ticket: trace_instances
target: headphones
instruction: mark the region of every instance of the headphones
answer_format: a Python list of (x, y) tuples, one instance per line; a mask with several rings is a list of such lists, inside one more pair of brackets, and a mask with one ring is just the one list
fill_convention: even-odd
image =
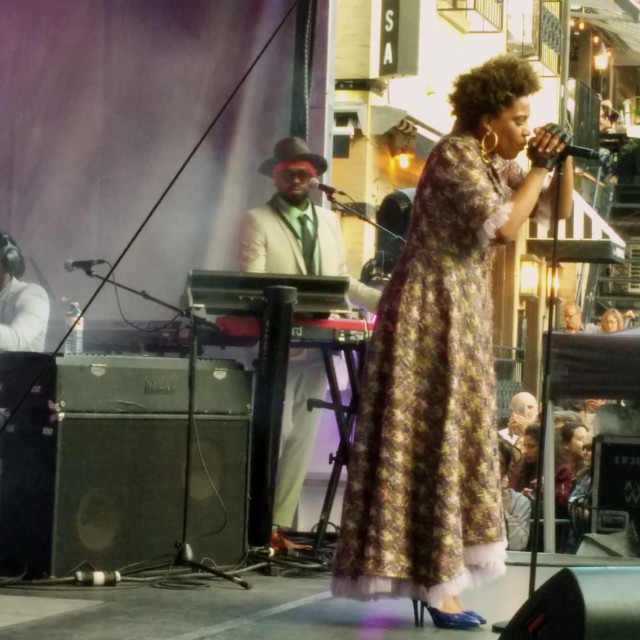
[(5, 271), (12, 277), (21, 278), (25, 271), (25, 262), (22, 253), (11, 237), (4, 232), (0, 232), (0, 262)]

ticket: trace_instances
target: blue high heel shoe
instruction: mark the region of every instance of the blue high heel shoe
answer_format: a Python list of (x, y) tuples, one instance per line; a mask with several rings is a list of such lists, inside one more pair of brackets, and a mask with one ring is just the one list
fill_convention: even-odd
[[(472, 612), (467, 612), (456, 614), (445, 613), (435, 608), (429, 606), (424, 602), (412, 599), (415, 627), (424, 627), (424, 612), (425, 608), (429, 611), (434, 625), (439, 628), (452, 629), (469, 629), (479, 627), (483, 618), (478, 613), (473, 616), (469, 614)], [(420, 608), (417, 607), (420, 603)]]
[(466, 610), (462, 612), (464, 613), (464, 614), (474, 618), (482, 625), (487, 623), (487, 620), (480, 614), (472, 610)]

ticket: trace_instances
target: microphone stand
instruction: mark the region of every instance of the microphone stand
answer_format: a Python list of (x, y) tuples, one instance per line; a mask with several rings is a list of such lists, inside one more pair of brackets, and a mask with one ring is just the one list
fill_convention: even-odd
[(375, 227), (375, 228), (384, 232), (396, 240), (406, 244), (406, 238), (394, 233), (357, 209), (357, 208), (347, 203), (338, 202), (335, 198), (335, 193), (331, 193), (327, 194), (327, 198), (333, 205), (339, 209), (341, 213), (347, 213), (352, 214), (371, 225)]
[[(191, 313), (152, 296), (144, 290), (137, 290), (127, 286), (109, 278), (95, 273), (92, 266), (76, 267), (92, 278), (98, 279), (106, 283), (111, 284), (121, 289), (132, 293), (144, 299), (155, 303), (173, 311), (183, 317), (192, 319), (193, 317)], [(216, 326), (210, 323), (209, 324), (214, 327)]]
[[(551, 341), (554, 328), (557, 296), (554, 286), (550, 286), (548, 293), (548, 318), (547, 329), (543, 344), (543, 367), (541, 397), (542, 406), (539, 451), (539, 458), (537, 471), (533, 520), (532, 550), (530, 568), (529, 591), (529, 598), (534, 594), (535, 587), (538, 553), (538, 546), (540, 509), (543, 487), (543, 470), (551, 471), (544, 488), (544, 522), (546, 525), (555, 520), (554, 504), (555, 506), (553, 476), (554, 436), (552, 422), (550, 395)], [(551, 263), (552, 273), (556, 272), (559, 264), (558, 257), (558, 219), (566, 154), (561, 154), (556, 168), (557, 178), (556, 206), (552, 216), (552, 250)]]
[[(557, 296), (553, 286), (551, 286), (547, 297), (548, 311), (547, 331), (543, 343), (543, 371), (542, 375), (540, 435), (537, 470), (532, 519), (531, 544), (531, 553), (528, 592), (528, 598), (532, 597), (535, 591), (536, 575), (537, 569), (540, 514), (540, 505), (543, 494), (543, 472), (547, 467), (551, 474), (544, 486), (544, 517), (543, 522), (546, 530), (548, 524), (555, 521), (555, 512), (553, 460), (554, 452), (553, 433), (550, 397), (551, 341), (554, 326)], [(560, 154), (556, 168), (557, 182), (555, 209), (552, 213), (552, 252), (551, 261), (552, 273), (558, 269), (558, 219), (566, 154)], [(492, 624), (492, 632), (504, 632), (504, 640), (515, 637), (509, 634), (514, 628), (511, 620)], [(503, 638), (502, 633), (499, 640)]]
[(192, 458), (192, 433), (196, 431), (195, 412), (195, 382), (197, 347), (197, 326), (206, 326), (217, 329), (216, 325), (203, 318), (197, 316), (191, 312), (177, 307), (152, 296), (143, 290), (139, 291), (103, 276), (95, 274), (91, 266), (81, 267), (87, 276), (111, 283), (117, 287), (135, 294), (145, 299), (172, 310), (191, 321), (190, 328), (190, 341), (188, 371), (188, 407), (186, 439), (186, 450), (182, 536), (181, 541), (175, 543), (177, 553), (171, 566), (180, 566), (207, 573), (235, 583), (246, 589), (251, 589), (251, 584), (239, 577), (202, 564), (193, 560), (193, 550), (188, 541), (188, 507), (190, 495), (190, 489)]

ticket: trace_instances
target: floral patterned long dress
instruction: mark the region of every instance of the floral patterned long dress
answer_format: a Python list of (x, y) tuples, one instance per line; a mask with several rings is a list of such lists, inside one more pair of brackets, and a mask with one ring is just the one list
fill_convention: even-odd
[(503, 573), (506, 544), (502, 527), (495, 399), (495, 378), (492, 360), (492, 307), (489, 289), (492, 238), (510, 214), (509, 197), (525, 176), (518, 164), (495, 158), (492, 168), (482, 162), (479, 143), (472, 136), (452, 135), (444, 137), (432, 150), (418, 184), (406, 247), (380, 302), (377, 321), (368, 352), (336, 554), (332, 587), (335, 596), (374, 598), (382, 595), (417, 597), (438, 607), (443, 596), (459, 594), (464, 588)]

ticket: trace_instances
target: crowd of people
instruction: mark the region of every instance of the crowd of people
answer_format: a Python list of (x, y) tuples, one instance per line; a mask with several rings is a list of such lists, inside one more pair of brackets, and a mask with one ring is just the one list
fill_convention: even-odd
[(567, 303), (564, 308), (564, 315), (565, 321), (564, 332), (569, 333), (605, 333), (617, 331), (628, 327), (634, 325), (636, 318), (634, 311), (630, 309), (623, 313), (617, 309), (612, 307), (605, 310), (601, 315), (598, 324), (592, 323), (583, 323), (582, 308), (578, 304), (574, 303)]
[[(554, 486), (555, 514), (558, 536), (556, 542), (558, 552), (576, 553), (583, 535), (591, 531), (590, 512), (593, 442), (596, 435), (640, 436), (640, 414), (628, 403), (599, 399), (577, 400), (564, 400), (555, 408), (553, 415), (554, 439)], [(529, 527), (532, 510), (522, 506), (521, 496), (532, 502), (543, 497), (535, 493), (539, 475), (541, 427), (537, 413), (532, 423), (512, 432), (505, 428), (499, 431), (504, 491), (509, 491), (509, 502), (504, 501), (504, 516), (507, 526), (509, 550), (530, 549)], [(523, 424), (520, 419), (514, 420), (521, 405), (522, 392), (513, 397), (510, 407), (509, 423)], [(513, 509), (518, 504), (518, 510)]]

